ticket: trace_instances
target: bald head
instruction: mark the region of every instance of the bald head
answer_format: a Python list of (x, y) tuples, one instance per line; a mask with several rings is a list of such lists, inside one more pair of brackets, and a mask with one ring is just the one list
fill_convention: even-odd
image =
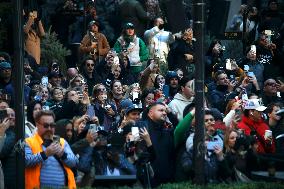
[(75, 68), (68, 68), (67, 73), (67, 79), (70, 80), (75, 77), (78, 73), (78, 70)]

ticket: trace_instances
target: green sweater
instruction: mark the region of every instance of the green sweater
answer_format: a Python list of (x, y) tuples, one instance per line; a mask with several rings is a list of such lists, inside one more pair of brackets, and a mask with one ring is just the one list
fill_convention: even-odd
[(182, 142), (183, 140), (184, 142), (186, 135), (185, 137), (185, 132), (190, 128), (192, 121), (194, 117), (190, 112), (189, 112), (179, 123), (175, 129), (174, 132), (174, 139), (175, 147), (178, 147)]

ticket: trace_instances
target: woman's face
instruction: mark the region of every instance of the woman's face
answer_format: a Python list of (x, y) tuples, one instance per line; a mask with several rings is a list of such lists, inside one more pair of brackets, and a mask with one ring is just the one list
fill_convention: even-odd
[(121, 68), (120, 67), (116, 67), (113, 71), (114, 78), (117, 79), (118, 79), (121, 73)]
[(33, 111), (33, 118), (35, 118), (36, 113), (42, 110), (42, 108), (41, 104), (37, 104), (39, 103), (35, 104)]
[(97, 97), (97, 99), (100, 104), (104, 104), (104, 103), (107, 99), (107, 93), (105, 92), (100, 92)]
[(215, 120), (213, 116), (209, 114), (207, 114), (207, 116), (206, 114), (204, 118), (205, 128), (206, 130), (209, 135), (213, 135), (215, 131), (214, 124), (215, 126)]
[(84, 79), (78, 76), (76, 76), (73, 82), (73, 87), (77, 87), (81, 86), (83, 82), (82, 83), (83, 80)]
[(119, 95), (123, 94), (122, 86), (121, 82), (115, 82), (113, 85), (112, 91), (114, 93), (112, 94)]
[(69, 139), (71, 139), (73, 135), (73, 127), (71, 123), (68, 123), (65, 128), (66, 130), (66, 137)]
[(154, 94), (152, 93), (150, 93), (146, 96), (145, 101), (145, 105), (146, 107), (150, 105), (154, 102)]
[(165, 83), (165, 79), (162, 75), (158, 75), (157, 78), (157, 83), (160, 85), (164, 85)]
[(238, 134), (234, 131), (232, 131), (229, 136), (228, 143), (229, 147), (232, 148), (235, 146), (236, 141)]

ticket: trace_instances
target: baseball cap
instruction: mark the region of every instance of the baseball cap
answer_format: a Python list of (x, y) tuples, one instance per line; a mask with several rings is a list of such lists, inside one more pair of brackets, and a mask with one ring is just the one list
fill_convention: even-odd
[(248, 99), (250, 100), (246, 101), (244, 108), (248, 110), (256, 110), (261, 112), (265, 110), (267, 108), (265, 105), (264, 107), (260, 99)]
[(140, 112), (141, 112), (144, 110), (138, 106), (139, 105), (133, 104), (129, 106), (128, 106), (125, 111), (125, 113), (126, 115), (132, 111), (136, 110)]
[(6, 61), (2, 61), (0, 64), (0, 69), (11, 69), (11, 64), (10, 63)]
[(133, 103), (130, 99), (123, 99), (120, 103), (121, 110), (122, 109), (126, 109), (130, 106), (134, 104)]
[(90, 27), (94, 25), (96, 25), (98, 28), (100, 26), (99, 22), (95, 20), (93, 20), (89, 22), (88, 26)]
[(135, 24), (133, 24), (129, 22), (130, 23), (126, 23), (124, 27), (126, 29), (134, 29), (135, 28), (134, 25)]

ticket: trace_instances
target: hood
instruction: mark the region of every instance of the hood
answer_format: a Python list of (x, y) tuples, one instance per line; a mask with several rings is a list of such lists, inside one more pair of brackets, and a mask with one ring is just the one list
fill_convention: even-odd
[(178, 93), (174, 96), (174, 100), (175, 99), (186, 102), (192, 102), (194, 98), (193, 96), (191, 99), (188, 99), (181, 94), (179, 93)]

